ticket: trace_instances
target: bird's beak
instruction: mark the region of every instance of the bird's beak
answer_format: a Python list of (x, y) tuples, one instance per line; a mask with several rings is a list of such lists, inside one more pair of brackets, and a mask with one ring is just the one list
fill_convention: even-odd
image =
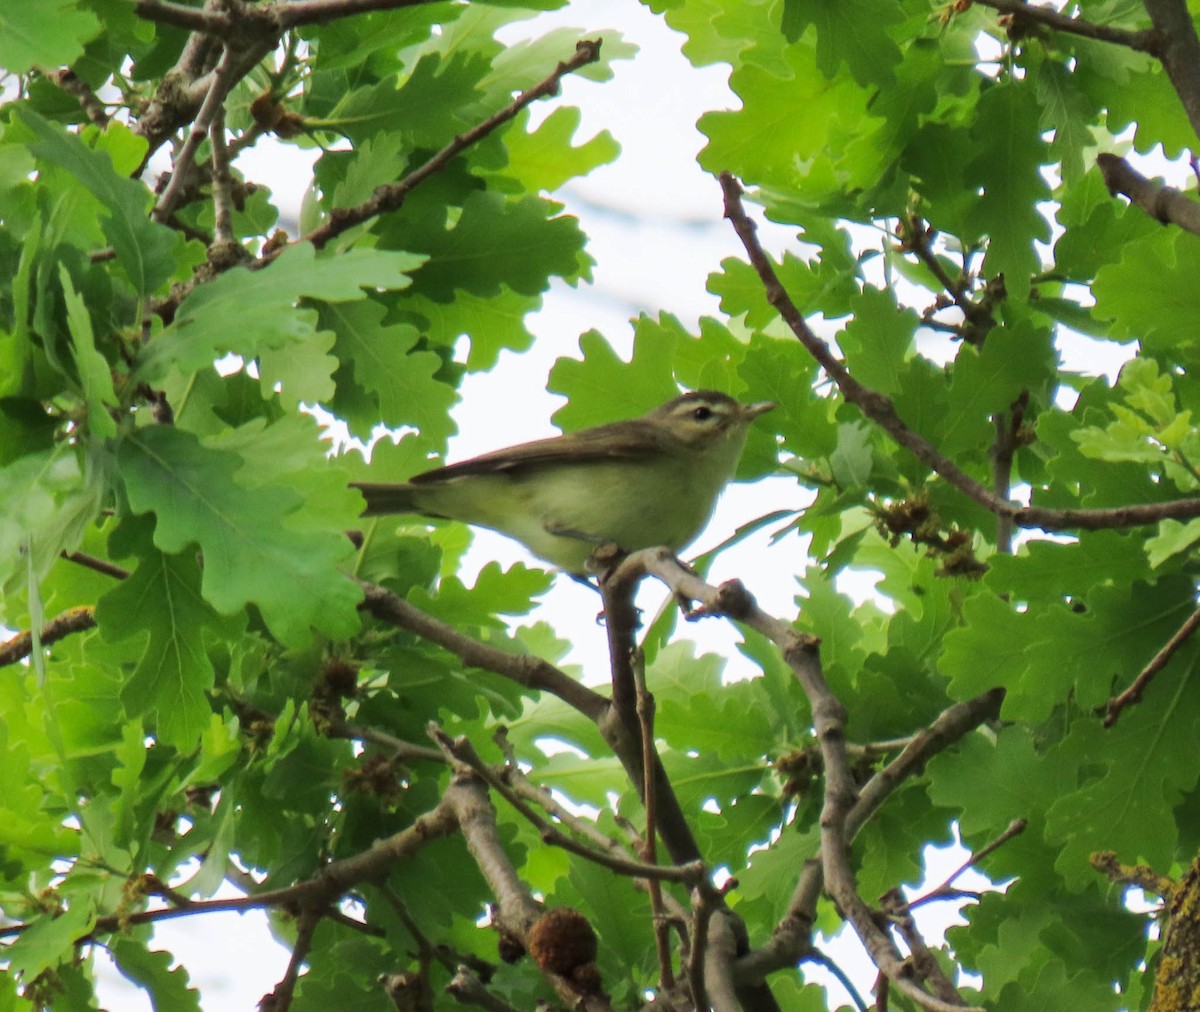
[(758, 402), (746, 405), (743, 405), (742, 413), (748, 420), (752, 420), (772, 410), (777, 406), (777, 402), (764, 401), (766, 402)]

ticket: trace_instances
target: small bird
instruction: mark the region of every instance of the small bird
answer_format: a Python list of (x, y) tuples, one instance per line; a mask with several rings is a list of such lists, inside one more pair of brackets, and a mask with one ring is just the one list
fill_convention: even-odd
[(368, 501), (364, 516), (394, 513), (412, 513), (456, 520), (497, 531), (524, 544), (535, 556), (578, 577), (587, 575), (586, 561), (598, 545), (611, 542), (628, 552), (661, 545), (677, 551), (691, 543), (710, 519), (720, 492), (732, 478), (753, 420), (776, 406), (773, 402), (744, 404), (721, 392), (702, 390), (683, 394), (639, 417), (514, 446), (425, 472), (402, 484), (352, 483)]

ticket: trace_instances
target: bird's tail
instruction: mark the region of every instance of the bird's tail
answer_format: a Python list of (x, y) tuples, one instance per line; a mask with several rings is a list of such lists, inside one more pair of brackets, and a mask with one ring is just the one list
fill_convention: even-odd
[(413, 500), (411, 487), (406, 484), (372, 483), (363, 483), (353, 482), (350, 487), (358, 489), (366, 499), (367, 505), (362, 515), (366, 517), (398, 513), (419, 512)]

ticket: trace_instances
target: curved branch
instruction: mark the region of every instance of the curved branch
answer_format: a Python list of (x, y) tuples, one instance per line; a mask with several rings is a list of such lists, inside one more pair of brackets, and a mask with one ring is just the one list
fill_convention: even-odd
[(274, 43), (274, 39), (252, 39), (234, 48), (227, 44), (213, 73), (205, 96), (186, 140), (173, 164), (170, 178), (151, 212), (151, 218), (160, 223), (168, 219), (181, 195), (187, 187), (197, 153), (202, 142), (208, 138), (213, 124), (221, 120), (223, 103), (237, 83), (262, 59)]
[(764, 286), (767, 298), (799, 340), (837, 386), (846, 402), (854, 405), (891, 436), (893, 440), (975, 502), (999, 516), (1008, 516), (1016, 526), (1054, 531), (1068, 529), (1092, 530), (1130, 527), (1156, 523), (1165, 519), (1185, 520), (1200, 517), (1200, 497), (1118, 507), (1091, 509), (1064, 509), (1024, 506), (1002, 498), (971, 476), (903, 422), (890, 398), (860, 383), (833, 353), (829, 345), (814, 333), (785, 290), (755, 234), (756, 226), (743, 209), (741, 185), (727, 172), (719, 175), (725, 201), (725, 215), (731, 222)]
[[(503, 845), (492, 805), (484, 783), (472, 769), (456, 761), (458, 770), (445, 794), (446, 801), (452, 807), (467, 846), (498, 902), (492, 918), (508, 933), (520, 939), (527, 949), (531, 930), (544, 912), (528, 888), (520, 879)], [(611, 1012), (610, 1002), (602, 993), (583, 991), (577, 983), (538, 963), (541, 972), (570, 1007), (585, 1012)], [(452, 741), (435, 729), (431, 729), (435, 741), (444, 748)]]
[(405, 629), (449, 651), (469, 666), (482, 668), (510, 679), (528, 688), (546, 691), (561, 699), (592, 720), (598, 721), (608, 708), (607, 700), (543, 659), (526, 654), (512, 653), (475, 640), (427, 614), (397, 595), (377, 585), (361, 581), (365, 597), (360, 607), (381, 620)]

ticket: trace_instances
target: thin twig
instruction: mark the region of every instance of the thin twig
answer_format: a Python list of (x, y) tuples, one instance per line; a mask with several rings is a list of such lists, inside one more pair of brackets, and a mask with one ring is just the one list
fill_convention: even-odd
[(710, 898), (696, 890), (692, 896), (692, 914), (689, 933), (690, 945), (686, 961), (683, 966), (694, 1009), (708, 1009), (709, 1003), (706, 982), (707, 962), (706, 958), (709, 945), (709, 926), (716, 906)]
[(901, 238), (900, 251), (912, 251), (927, 267), (949, 297), (951, 302), (963, 315), (963, 322), (957, 325), (940, 323), (932, 318), (933, 313), (946, 306), (942, 299), (923, 314), (922, 325), (934, 329), (952, 333), (969, 343), (980, 345), (994, 325), (993, 308), (1002, 291), (1002, 286), (987, 285), (978, 299), (972, 298), (967, 282), (969, 277), (965, 265), (956, 281), (946, 272), (932, 247), (932, 240), (937, 233), (915, 213), (905, 219)]
[(813, 332), (784, 288), (756, 236), (754, 223), (747, 215), (741, 202), (742, 188), (731, 174), (722, 172), (720, 179), (725, 199), (725, 216), (729, 218), (762, 282), (769, 301), (804, 346), (836, 384), (846, 402), (855, 405), (863, 414), (884, 429), (897, 443), (977, 503), (998, 515), (1009, 515), (1017, 526), (1052, 531), (1068, 529), (1094, 530), (1138, 526), (1170, 519), (1186, 520), (1200, 517), (1200, 496), (1169, 501), (1101, 509), (1060, 509), (1021, 505), (998, 497), (993, 491), (969, 475), (904, 423), (890, 398), (861, 384), (834, 354), (828, 344)]
[(1024, 832), (1028, 823), (1022, 817), (1011, 821), (1004, 831), (986, 845), (974, 852), (937, 886), (919, 897), (906, 903), (910, 910), (931, 902), (943, 899), (960, 897), (963, 892), (952, 888), (952, 883), (968, 869), (975, 866), (985, 858), (1010, 840)]
[[(221, 51), (221, 41), (214, 36), (194, 31), (186, 42), (175, 64), (163, 76), (150, 101), (140, 114), (134, 126), (135, 132), (147, 140), (147, 149), (132, 176), (139, 178), (151, 158), (175, 131), (193, 119), (209, 90), (212, 72)], [(205, 0), (203, 13), (217, 13), (219, 0)]]
[[(76, 940), (76, 944), (83, 944), (109, 932), (126, 930), (135, 925), (155, 923), (206, 913), (299, 906), (326, 909), (358, 882), (373, 881), (385, 876), (392, 865), (410, 858), (431, 841), (447, 835), (457, 827), (455, 810), (444, 796), (437, 806), (419, 816), (411, 826), (388, 837), (378, 840), (363, 852), (325, 865), (314, 877), (289, 886), (240, 897), (191, 902), (184, 906), (101, 916), (97, 918), (92, 931)], [(0, 938), (20, 935), (35, 922), (6, 925), (0, 928)]]
[[(995, 415), (993, 421), (996, 435), (991, 452), (993, 467), (993, 491), (1001, 501), (1008, 501), (1011, 484), (1013, 460), (1017, 449), (1021, 444), (1020, 436), (1029, 400), (1028, 391), (1023, 391), (1007, 412), (1000, 412)], [(999, 512), (996, 516), (996, 548), (999, 553), (1008, 554), (1012, 553), (1013, 523), (1011, 516)]]
[[(527, 943), (530, 930), (543, 911), (529, 888), (520, 878), (504, 847), (494, 809), (484, 780), (455, 754), (470, 747), (465, 738), (453, 739), (432, 722), (428, 729), (431, 738), (450, 758), (457, 771), (444, 796), (453, 809), (466, 845), (496, 900), (491, 917), (502, 931)], [(539, 963), (539, 969), (564, 1001), (570, 1002), (570, 1007), (585, 1012), (612, 1012), (608, 999), (601, 993), (581, 994), (577, 983)]]
[(825, 953), (815, 948), (804, 956), (807, 961), (823, 967), (839, 982), (849, 995), (856, 1008), (861, 1012), (868, 1012), (867, 1002), (858, 991), (848, 974), (841, 968), (839, 964)]
[(651, 883), (671, 881), (694, 886), (706, 880), (707, 870), (701, 861), (673, 867), (659, 865), (647, 860), (635, 861), (607, 846), (598, 849), (574, 839), (544, 820), (526, 804), (520, 794), (499, 774), (485, 763), (467, 738), (453, 739), (439, 731), (436, 738), (445, 753), (477, 775), (509, 802), (518, 812), (537, 829), (543, 842), (563, 849), (608, 868), (616, 873), (644, 879)]
[(928, 984), (934, 993), (942, 1000), (957, 1007), (965, 1004), (935, 958), (917, 927), (900, 888), (896, 886), (881, 897), (881, 906), (905, 942), (910, 954), (909, 963), (917, 977)]
[(99, 573), (119, 579), (127, 579), (130, 574), (129, 570), (110, 562), (78, 551), (69, 553), (64, 551), (60, 553), (61, 557), (76, 564), (93, 570)]
[[(579, 837), (590, 841), (593, 851), (580, 855), (591, 859), (596, 852), (606, 852), (618, 861), (610, 866), (620, 874), (639, 875), (644, 874), (669, 881), (677, 880), (692, 886), (707, 881), (708, 873), (703, 861), (680, 866), (685, 875), (675, 880), (674, 871), (669, 870), (664, 873), (662, 865), (647, 865), (637, 859), (620, 843), (607, 837), (592, 823), (579, 818), (554, 799), (549, 791), (533, 784), (521, 770), (501, 727), (493, 737), (506, 755), (506, 763), (502, 773), (495, 774), (502, 785), (515, 798), (528, 801), (541, 807), (557, 822), (565, 826)], [(553, 835), (547, 842), (554, 843), (561, 834), (554, 826), (536, 820), (534, 824), (542, 833), (543, 827)]]
[[(1005, 691), (994, 688), (970, 700), (956, 703), (946, 709), (927, 727), (912, 737), (899, 755), (871, 777), (860, 790), (858, 800), (847, 815), (847, 832), (852, 839), (893, 792), (923, 769), (932, 757), (958, 741), (981, 724), (998, 716)], [(823, 885), (823, 870), (820, 860), (812, 859), (806, 863), (794, 888), (787, 912), (777, 925), (770, 942), (739, 960), (739, 979), (744, 976), (754, 979), (796, 962), (811, 950), (811, 934)]]
[(1166, 666), (1173, 656), (1200, 627), (1200, 608), (1197, 608), (1184, 622), (1176, 632), (1145, 666), (1126, 690), (1108, 700), (1103, 724), (1106, 728), (1114, 725), (1120, 714), (1126, 707), (1140, 702), (1143, 692), (1156, 675)]
[[(632, 662), (636, 645), (634, 633), (638, 623), (638, 615), (633, 600), (640, 574), (630, 573), (628, 579), (622, 578), (620, 566), (604, 574), (600, 581), (609, 651), (612, 685), (612, 703), (597, 724), (602, 735), (622, 764), (644, 803), (646, 773), (643, 763), (644, 749), (636, 709), (636, 690)], [(702, 855), (695, 837), (656, 751), (651, 749), (653, 765), (655, 827), (672, 862), (678, 865), (700, 860)], [(593, 556), (597, 557), (616, 546), (601, 546)], [(611, 554), (619, 558), (619, 549)]]
[(475, 1005), (491, 1012), (519, 1012), (516, 1008), (498, 998), (490, 992), (476, 974), (466, 964), (456, 968), (453, 978), (446, 986), (445, 990), (460, 1004), (468, 1004)]
[[(598, 61), (602, 39), (578, 41), (574, 57), (558, 64), (554, 71), (539, 83), (522, 93), (507, 106), (463, 134), (456, 136), (430, 159), (397, 182), (377, 187), (372, 196), (358, 205), (333, 209), (325, 222), (297, 241), (309, 241), (319, 249), (340, 234), (380, 214), (398, 209), (412, 190), (423, 181), (442, 169), (457, 155), (515, 117), (521, 110), (539, 99), (557, 94), (561, 79), (587, 65)], [(304, 2), (290, 5), (289, 10), (305, 7)]]
[(420, 746), (371, 727), (331, 719), (327, 732), (331, 737), (372, 743), (390, 751), (393, 759), (402, 762), (423, 761), (446, 762), (442, 751), (424, 746)]

